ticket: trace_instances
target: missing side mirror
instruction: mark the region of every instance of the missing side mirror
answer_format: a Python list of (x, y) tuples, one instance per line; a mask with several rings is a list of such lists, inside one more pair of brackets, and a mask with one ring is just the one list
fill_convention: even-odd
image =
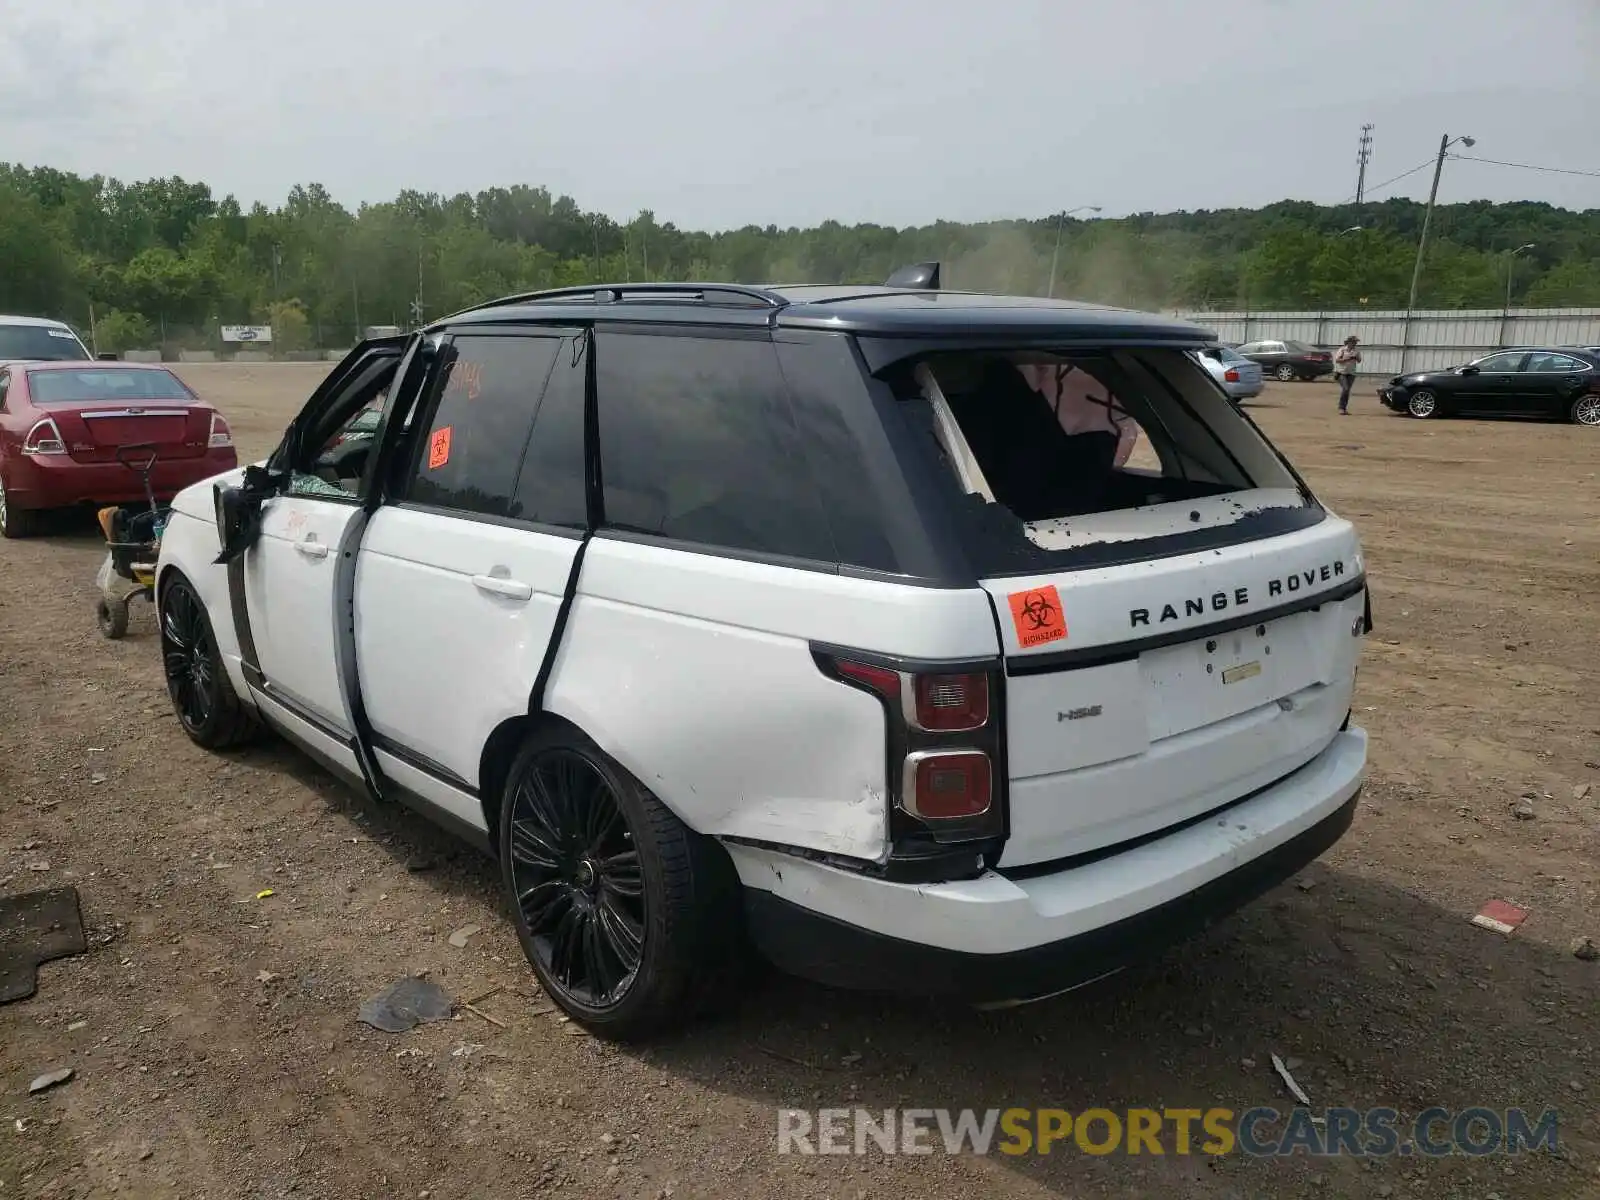
[(237, 535), (242, 525), (243, 498), (241, 491), (238, 487), (215, 484), (214, 489), (214, 506), (216, 523), (220, 545), (225, 548), (231, 544)]

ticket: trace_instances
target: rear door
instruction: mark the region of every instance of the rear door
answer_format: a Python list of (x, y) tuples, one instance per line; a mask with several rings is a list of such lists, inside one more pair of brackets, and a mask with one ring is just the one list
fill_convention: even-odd
[(1531, 353), (1522, 376), (1522, 409), (1530, 413), (1564, 415), (1572, 400), (1591, 383), (1593, 371), (1588, 363), (1569, 355), (1553, 351)]
[(392, 496), (373, 513), (363, 537), (355, 578), (355, 640), (360, 687), (379, 763), (387, 776), (481, 829), (481, 811), (469, 793), (478, 783), (479, 756), (491, 732), (505, 719), (526, 713), (586, 526), (583, 447), (586, 339), (577, 329), (483, 328), (456, 332), (443, 352), (443, 365), (415, 418), (419, 434)]

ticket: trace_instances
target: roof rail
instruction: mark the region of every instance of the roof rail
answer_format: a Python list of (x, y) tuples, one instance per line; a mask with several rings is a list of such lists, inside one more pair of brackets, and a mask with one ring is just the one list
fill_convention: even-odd
[(784, 307), (789, 303), (782, 295), (769, 289), (747, 285), (720, 283), (645, 283), (641, 284), (613, 284), (578, 286), (514, 294), (482, 303), (464, 311), (475, 311), (487, 308), (556, 301), (614, 303), (630, 299), (657, 298), (665, 300), (691, 300), (709, 303), (752, 302), (771, 309)]

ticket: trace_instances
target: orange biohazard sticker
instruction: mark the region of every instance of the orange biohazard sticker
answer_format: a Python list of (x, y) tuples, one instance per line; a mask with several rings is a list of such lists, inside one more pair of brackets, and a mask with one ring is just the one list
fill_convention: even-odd
[(1009, 594), (1008, 601), (1019, 643), (1022, 648), (1029, 648), (1068, 637), (1063, 607), (1057, 589), (1053, 584), (1042, 587)]
[(452, 426), (447, 426), (434, 431), (431, 435), (429, 443), (428, 466), (429, 470), (437, 470), (448, 462), (451, 448)]

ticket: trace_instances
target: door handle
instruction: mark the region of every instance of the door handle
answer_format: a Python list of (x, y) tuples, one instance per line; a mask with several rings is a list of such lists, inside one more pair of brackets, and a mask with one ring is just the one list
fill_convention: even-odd
[(494, 575), (473, 575), (471, 581), (475, 587), (484, 592), (519, 600), (530, 600), (533, 593), (531, 585), (502, 576)]
[(295, 543), (296, 550), (304, 556), (313, 559), (325, 559), (328, 554), (328, 547), (317, 540), (314, 534), (307, 534), (305, 538)]

